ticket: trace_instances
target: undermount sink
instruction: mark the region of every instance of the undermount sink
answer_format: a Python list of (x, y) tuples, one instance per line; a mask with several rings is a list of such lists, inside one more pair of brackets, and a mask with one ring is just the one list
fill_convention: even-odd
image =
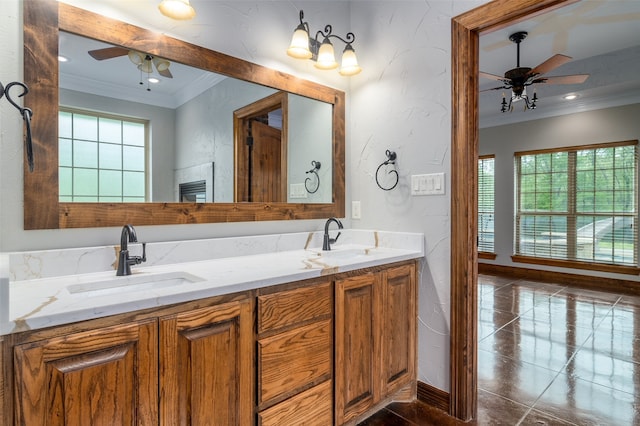
[(115, 277), (107, 279), (75, 284), (67, 286), (67, 290), (72, 294), (101, 295), (133, 291), (151, 290), (182, 285), (204, 281), (205, 279), (183, 271), (175, 271), (164, 273), (142, 273), (119, 277)]
[(370, 249), (366, 248), (358, 247), (340, 248), (342, 247), (335, 247), (328, 251), (318, 251), (319, 256), (328, 259), (344, 259), (346, 260), (368, 255)]

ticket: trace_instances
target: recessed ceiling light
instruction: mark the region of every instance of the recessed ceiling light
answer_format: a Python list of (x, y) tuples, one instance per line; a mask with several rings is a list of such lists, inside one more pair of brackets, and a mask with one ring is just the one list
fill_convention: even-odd
[(150, 83), (159, 83), (160, 81), (160, 80), (154, 77), (151, 77), (147, 79)]
[(70, 60), (67, 57), (59, 55), (58, 57), (58, 61), (61, 62), (67, 62)]
[(573, 100), (579, 97), (578, 96), (577, 94), (569, 94), (564, 96), (563, 95), (563, 99), (568, 100)]

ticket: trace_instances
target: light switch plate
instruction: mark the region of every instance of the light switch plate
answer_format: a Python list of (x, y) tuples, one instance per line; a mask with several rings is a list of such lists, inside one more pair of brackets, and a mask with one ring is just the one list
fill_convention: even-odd
[(352, 201), (352, 205), (351, 214), (352, 219), (361, 219), (361, 202), (359, 201)]
[(292, 199), (296, 199), (307, 198), (307, 192), (305, 187), (303, 183), (299, 183), (295, 184), (290, 184), (290, 188), (289, 197)]
[(436, 173), (432, 174), (411, 175), (411, 194), (415, 196), (426, 195), (441, 195), (445, 193), (445, 173)]

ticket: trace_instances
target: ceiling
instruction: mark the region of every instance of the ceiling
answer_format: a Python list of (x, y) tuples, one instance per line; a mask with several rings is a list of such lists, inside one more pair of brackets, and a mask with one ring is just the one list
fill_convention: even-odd
[[(520, 44), (520, 66), (533, 68), (555, 54), (569, 55), (573, 60), (549, 72), (546, 76), (558, 76), (576, 74), (590, 74), (589, 78), (582, 84), (561, 85), (535, 84), (527, 89), (530, 97), (535, 86), (539, 100), (536, 109), (524, 111), (521, 103), (514, 103), (514, 112), (500, 113), (500, 106), (503, 91), (509, 98), (510, 90), (485, 90), (502, 85), (498, 82), (483, 78), (479, 79), (480, 90), (479, 111), (481, 128), (508, 124), (558, 115), (622, 105), (640, 103), (640, 0), (584, 0), (491, 33), (480, 35), (480, 71), (503, 76), (506, 71), (516, 67), (517, 45), (509, 40), (509, 35), (519, 31), (527, 31), (529, 36)], [(578, 94), (578, 99), (571, 101), (562, 100), (562, 96), (570, 93)]]

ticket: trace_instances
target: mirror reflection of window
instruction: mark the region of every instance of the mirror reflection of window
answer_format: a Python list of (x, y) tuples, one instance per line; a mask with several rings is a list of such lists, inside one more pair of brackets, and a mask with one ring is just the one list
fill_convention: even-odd
[(144, 202), (147, 197), (147, 169), (146, 164), (147, 148), (147, 123), (133, 119), (102, 115), (90, 112), (65, 109), (61, 108), (59, 114), (59, 199), (63, 202)]

